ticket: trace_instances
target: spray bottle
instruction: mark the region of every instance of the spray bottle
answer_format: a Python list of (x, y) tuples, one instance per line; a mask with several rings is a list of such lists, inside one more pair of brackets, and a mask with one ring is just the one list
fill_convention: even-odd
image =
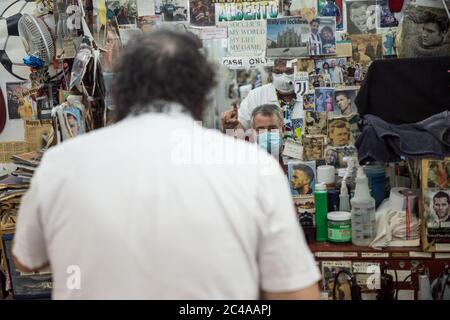
[(340, 196), (339, 194), (340, 199), (339, 206), (339, 211), (351, 212), (350, 211), (350, 204), (348, 191), (345, 179), (343, 179), (341, 183)]
[(368, 246), (375, 237), (376, 235), (375, 201), (373, 197), (371, 197), (368, 184), (368, 179), (362, 167), (358, 167), (357, 172), (355, 193), (353, 198), (351, 199), (352, 227), (352, 243), (359, 246)]

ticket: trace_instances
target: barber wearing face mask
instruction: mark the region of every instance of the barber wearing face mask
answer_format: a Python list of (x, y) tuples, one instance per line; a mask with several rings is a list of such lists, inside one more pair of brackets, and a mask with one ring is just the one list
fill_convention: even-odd
[(288, 131), (289, 129), (287, 123), (294, 114), (301, 114), (295, 117), (301, 117), (302, 104), (296, 101), (296, 96), (294, 92), (294, 67), (287, 67), (287, 60), (277, 59), (274, 63), (272, 71), (273, 82), (251, 90), (246, 98), (241, 103), (238, 111), (236, 106), (221, 114), (221, 121), (223, 132), (227, 129), (235, 129), (239, 128), (248, 129), (251, 127), (251, 119), (253, 110), (259, 106), (267, 104), (272, 104), (277, 105), (284, 114), (283, 117)]
[(256, 141), (261, 148), (265, 150), (273, 156), (279, 161), (286, 173), (287, 173), (287, 168), (283, 164), (281, 155), (283, 150), (283, 140), (282, 140), (284, 132), (283, 119), (278, 106), (274, 104), (265, 104), (255, 108), (252, 112), (251, 119), (251, 126), (256, 136)]

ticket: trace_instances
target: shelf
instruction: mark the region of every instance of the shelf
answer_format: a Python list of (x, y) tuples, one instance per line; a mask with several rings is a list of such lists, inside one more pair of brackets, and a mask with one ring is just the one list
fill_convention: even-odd
[(423, 252), (421, 247), (390, 247), (379, 250), (369, 247), (357, 246), (350, 243), (346, 244), (337, 244), (326, 242), (311, 242), (309, 245), (310, 250), (314, 253), (315, 257), (321, 259), (325, 258), (352, 259), (433, 259), (433, 253), (429, 252)]

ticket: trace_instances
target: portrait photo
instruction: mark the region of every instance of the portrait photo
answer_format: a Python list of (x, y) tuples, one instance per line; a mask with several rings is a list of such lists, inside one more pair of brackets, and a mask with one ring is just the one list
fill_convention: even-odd
[(357, 108), (354, 102), (357, 95), (357, 90), (355, 89), (345, 90), (339, 89), (335, 91), (335, 101), (333, 113), (334, 116), (349, 116), (357, 112)]
[(330, 145), (335, 146), (343, 146), (351, 144), (352, 140), (351, 137), (352, 137), (351, 133), (350, 124), (346, 118), (336, 118), (328, 121), (328, 141)]
[(316, 173), (316, 166), (315, 161), (298, 161), (294, 162), (288, 163), (288, 176), (290, 184), (292, 196), (313, 194), (314, 190)]
[(402, 26), (400, 44), (398, 52), (399, 58), (426, 57), (448, 56), (450, 51), (450, 21), (444, 9), (409, 5), (405, 10)]
[(428, 211), (427, 226), (429, 228), (450, 228), (450, 189), (431, 189), (427, 192), (425, 204), (429, 207), (424, 210)]
[(365, 34), (376, 33), (377, 21), (377, 6), (375, 0), (370, 1), (360, 0), (345, 0), (346, 10), (346, 27), (348, 34), (352, 35), (361, 34)]
[(324, 154), (325, 162), (327, 165), (331, 165), (335, 167), (337, 167), (339, 166), (339, 162), (338, 153), (336, 149), (336, 148), (331, 147), (327, 147), (325, 151), (325, 156)]

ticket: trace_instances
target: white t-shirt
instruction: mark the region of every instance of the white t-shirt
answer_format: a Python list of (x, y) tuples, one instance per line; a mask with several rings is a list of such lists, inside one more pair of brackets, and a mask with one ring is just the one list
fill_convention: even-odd
[[(270, 83), (251, 90), (246, 98), (241, 101), (238, 113), (238, 119), (241, 124), (245, 129), (249, 129), (251, 126), (251, 119), (252, 111), (259, 106), (265, 104), (274, 104), (280, 107), (275, 88), (272, 83)], [(303, 118), (303, 102), (300, 98), (295, 104), (291, 115), (291, 119)]]
[(320, 274), (297, 221), (287, 181), (278, 163), (256, 145), (228, 137), (216, 131), (202, 128), (188, 115), (173, 111), (169, 114), (150, 113), (128, 118), (116, 124), (72, 139), (46, 152), (20, 208), (13, 252), (24, 265), (34, 269), (50, 261), (54, 280), (53, 299), (258, 299), (260, 289), (271, 292), (290, 291), (310, 286), (320, 279)]

